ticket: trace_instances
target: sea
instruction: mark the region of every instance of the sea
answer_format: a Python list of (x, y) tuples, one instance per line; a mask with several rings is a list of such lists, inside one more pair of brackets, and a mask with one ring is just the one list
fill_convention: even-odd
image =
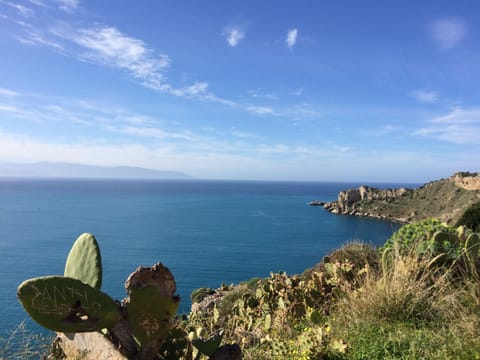
[[(81, 233), (88, 232), (94, 234), (101, 248), (103, 264), (103, 291), (119, 301), (126, 296), (124, 283), (129, 274), (139, 266), (150, 266), (160, 261), (170, 269), (176, 279), (177, 291), (181, 298), (180, 313), (188, 313), (190, 306), (190, 292), (199, 287), (218, 287), (222, 284), (234, 284), (256, 277), (268, 277), (270, 272), (284, 271), (290, 274), (300, 273), (317, 263), (332, 250), (350, 242), (358, 240), (380, 246), (401, 225), (387, 221), (331, 214), (322, 208), (307, 205), (312, 200), (330, 201), (335, 199), (339, 191), (363, 185), (359, 183), (186, 180), (118, 180), (22, 179), (2, 178), (0, 182), (0, 337), (24, 320), (30, 329), (42, 331), (28, 316), (16, 298), (16, 289), (23, 280), (40, 276), (63, 274), (66, 257), (72, 244)], [(381, 188), (416, 185), (412, 184), (368, 184)]]

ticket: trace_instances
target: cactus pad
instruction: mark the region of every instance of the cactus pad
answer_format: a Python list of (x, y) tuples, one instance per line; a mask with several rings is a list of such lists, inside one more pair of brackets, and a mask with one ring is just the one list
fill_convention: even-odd
[(179, 299), (174, 297), (160, 294), (157, 288), (150, 286), (145, 287), (132, 290), (129, 298), (126, 302), (126, 306), (129, 316), (129, 322), (134, 336), (141, 345), (141, 353), (146, 358), (154, 358), (167, 336), (179, 304)]
[(429, 248), (434, 255), (439, 254), (447, 252), (450, 247), (451, 247), (456, 243), (457, 239), (454, 235), (448, 232), (440, 230), (434, 233), (430, 241)]
[(168, 333), (171, 326), (171, 321), (175, 315), (180, 301), (179, 297), (174, 295), (176, 288), (175, 280), (169, 269), (163, 266), (160, 262), (151, 267), (140, 267), (128, 277), (125, 283), (126, 290), (129, 296), (124, 302), (128, 312), (130, 325), (134, 336), (141, 345), (140, 352), (143, 359), (153, 359), (157, 354)]
[(73, 245), (66, 260), (64, 275), (67, 277), (78, 279), (87, 284), (97, 289), (100, 289), (102, 280), (102, 266), (100, 249), (94, 235), (85, 232), (84, 234), (80, 235)]
[(213, 356), (219, 347), (223, 337), (223, 333), (219, 333), (219, 334), (214, 335), (209, 338), (205, 340), (201, 339), (196, 339), (192, 340), (192, 344), (202, 353), (208, 356)]
[(95, 331), (112, 326), (120, 320), (120, 314), (116, 303), (110, 296), (76, 279), (60, 276), (47, 276), (26, 280), (17, 288), (17, 296), (25, 309), (32, 318), (41, 325), (53, 331), (66, 332), (86, 332)]

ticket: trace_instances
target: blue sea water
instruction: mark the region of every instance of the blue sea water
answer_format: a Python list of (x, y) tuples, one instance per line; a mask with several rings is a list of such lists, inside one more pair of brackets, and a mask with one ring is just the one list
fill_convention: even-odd
[[(398, 224), (378, 220), (330, 214), (321, 207), (308, 206), (307, 202), (318, 199), (327, 201), (335, 199), (339, 191), (361, 185), (356, 183), (267, 182), (231, 181), (196, 181), (46, 180), (0, 179), (0, 329), (12, 329), (27, 316), (16, 298), (16, 288), (25, 279), (44, 275), (63, 274), (65, 259), (74, 240), (83, 232), (93, 232), (101, 246), (104, 271), (102, 290), (117, 299), (125, 297), (124, 280), (138, 265), (149, 266), (159, 261), (170, 268), (176, 279), (178, 292), (182, 298), (180, 311), (189, 312), (191, 291), (199, 287), (217, 287), (224, 283), (237, 283), (255, 277), (265, 277), (272, 271), (285, 271), (291, 274), (298, 273), (320, 261), (328, 252), (350, 241), (359, 239), (379, 246), (398, 228)], [(375, 184), (379, 187), (397, 186), (402, 184)], [(28, 319), (27, 324), (35, 329), (35, 325)]]

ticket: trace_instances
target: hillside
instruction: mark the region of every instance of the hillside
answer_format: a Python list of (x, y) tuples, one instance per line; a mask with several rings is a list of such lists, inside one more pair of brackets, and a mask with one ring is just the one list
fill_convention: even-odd
[(455, 174), (448, 178), (429, 182), (418, 188), (414, 189), (401, 188), (397, 189), (379, 189), (366, 186), (362, 186), (357, 189), (351, 189), (340, 192), (336, 202), (321, 203), (329, 212), (340, 214), (370, 217), (393, 220), (406, 223), (415, 222), (431, 217), (440, 219), (450, 224), (454, 224), (471, 205), (480, 201), (480, 174), (463, 172)]
[(123, 166), (111, 167), (89, 165), (70, 163), (39, 162), (26, 164), (10, 163), (0, 163), (0, 176), (5, 177), (50, 178), (84, 178), (107, 179), (187, 179), (192, 178), (183, 172), (155, 170), (137, 167)]

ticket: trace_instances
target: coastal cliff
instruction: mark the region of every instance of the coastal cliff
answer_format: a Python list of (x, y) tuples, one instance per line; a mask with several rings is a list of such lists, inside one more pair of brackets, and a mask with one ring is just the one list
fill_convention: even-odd
[(330, 212), (337, 214), (360, 216), (391, 220), (404, 223), (415, 222), (431, 217), (438, 218), (450, 224), (454, 224), (471, 205), (480, 201), (480, 173), (458, 172), (448, 178), (429, 182), (418, 188), (414, 189), (401, 188), (393, 189), (382, 189), (366, 186), (362, 186), (356, 189), (350, 189), (340, 192), (336, 201), (323, 203), (319, 202), (311, 204), (321, 205)]

